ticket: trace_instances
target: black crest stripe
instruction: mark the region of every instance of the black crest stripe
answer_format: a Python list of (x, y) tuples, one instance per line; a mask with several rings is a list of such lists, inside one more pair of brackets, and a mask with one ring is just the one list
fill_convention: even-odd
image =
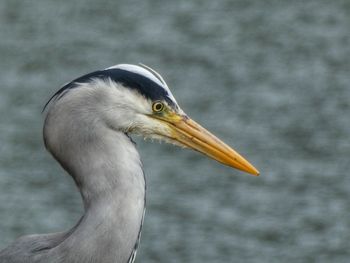
[(164, 100), (171, 106), (176, 106), (173, 101), (169, 98), (168, 93), (164, 88), (155, 82), (148, 78), (140, 74), (125, 70), (116, 68), (101, 70), (90, 73), (80, 77), (67, 84), (58, 90), (49, 100), (44, 107), (44, 111), (47, 106), (54, 98), (58, 99), (65, 95), (65, 91), (78, 87), (80, 83), (86, 83), (90, 82), (94, 79), (101, 79), (105, 80), (110, 79), (117, 83), (121, 83), (125, 88), (134, 89), (146, 98), (153, 101), (158, 100)]

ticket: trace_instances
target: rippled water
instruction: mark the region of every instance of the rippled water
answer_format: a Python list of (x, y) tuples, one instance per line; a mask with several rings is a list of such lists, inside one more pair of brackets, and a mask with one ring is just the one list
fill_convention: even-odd
[(148, 184), (148, 207), (137, 262), (350, 262), (350, 207), (349, 203), (350, 109), (350, 5), (348, 1), (209, 1), (73, 1), (63, 4), (58, 1), (39, 0), (35, 1), (5, 0), (0, 2), (0, 218), (0, 247), (4, 246), (16, 237), (23, 234), (59, 231), (73, 226), (82, 212), (80, 199), (71, 180), (44, 150), (41, 133), (42, 123), (41, 109), (46, 101), (60, 85), (84, 73), (119, 63), (145, 63), (157, 69), (167, 81), (179, 103), (187, 113), (245, 155), (261, 170), (261, 176), (257, 178), (232, 170), (191, 151), (137, 140), (143, 158)]

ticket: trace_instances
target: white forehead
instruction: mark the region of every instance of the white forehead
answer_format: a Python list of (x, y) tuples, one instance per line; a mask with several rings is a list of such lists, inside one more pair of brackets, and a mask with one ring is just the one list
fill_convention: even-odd
[(159, 73), (152, 69), (147, 66), (141, 64), (142, 66), (130, 64), (118, 64), (113, 66), (106, 68), (106, 70), (111, 69), (120, 69), (132, 72), (143, 76), (158, 84), (160, 86), (164, 88), (168, 93), (170, 98), (171, 98), (175, 103), (176, 101), (166, 83), (163, 79)]

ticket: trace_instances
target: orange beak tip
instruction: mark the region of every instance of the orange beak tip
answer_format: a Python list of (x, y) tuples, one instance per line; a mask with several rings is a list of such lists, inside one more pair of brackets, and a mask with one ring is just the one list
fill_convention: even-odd
[(259, 176), (260, 174), (260, 172), (253, 166), (252, 166), (249, 172), (251, 174), (255, 176)]
[(252, 170), (248, 170), (250, 171), (244, 170), (240, 170), (251, 175), (256, 176), (260, 176), (260, 172), (258, 170), (254, 169)]

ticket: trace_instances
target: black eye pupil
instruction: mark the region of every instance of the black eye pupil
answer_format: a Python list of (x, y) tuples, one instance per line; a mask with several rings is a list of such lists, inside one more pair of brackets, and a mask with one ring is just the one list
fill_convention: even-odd
[(157, 105), (156, 103), (156, 110), (161, 110), (162, 106), (159, 102)]

